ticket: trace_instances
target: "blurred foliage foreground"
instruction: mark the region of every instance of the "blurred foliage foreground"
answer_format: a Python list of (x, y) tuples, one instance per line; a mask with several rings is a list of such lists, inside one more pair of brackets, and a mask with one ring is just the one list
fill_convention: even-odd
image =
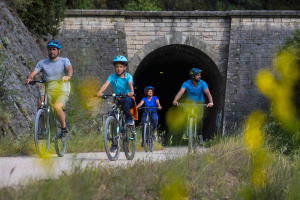
[(32, 180), (29, 184), (16, 187), (6, 187), (0, 189), (0, 199), (115, 199), (170, 199), (174, 200), (179, 199), (299, 199), (300, 157), (295, 155), (288, 157), (282, 154), (272, 152), (266, 144), (262, 146), (261, 150), (268, 153), (266, 157), (270, 164), (264, 166), (262, 171), (265, 175), (267, 181), (260, 185), (252, 184), (253, 171), (256, 167), (252, 164), (255, 160), (243, 143), (243, 139), (240, 135), (235, 137), (224, 138), (214, 145), (205, 153), (189, 155), (179, 158), (168, 159), (164, 161), (156, 162), (149, 160), (139, 160), (131, 164), (116, 167), (100, 165), (97, 167), (87, 167), (83, 169), (74, 166), (72, 173), (64, 173), (56, 179), (42, 180)]

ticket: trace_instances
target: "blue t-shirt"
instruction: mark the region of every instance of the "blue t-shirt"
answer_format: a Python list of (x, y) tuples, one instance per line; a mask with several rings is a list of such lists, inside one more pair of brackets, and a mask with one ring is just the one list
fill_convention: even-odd
[[(44, 60), (39, 61), (34, 70), (39, 71), (37, 72), (42, 72), (44, 81), (48, 82), (49, 81), (58, 80), (62, 80), (62, 76), (67, 76), (67, 72), (66, 67), (70, 65), (72, 65), (71, 64), (68, 58), (63, 58), (59, 57), (57, 61), (51, 61), (50, 58), (42, 59)], [(48, 85), (48, 91), (49, 93), (54, 92), (63, 92), (70, 93), (70, 82), (66, 82), (62, 83), (62, 87), (59, 83), (55, 82), (50, 82)]]
[(207, 84), (204, 81), (200, 80), (197, 85), (196, 90), (192, 83), (192, 80), (187, 80), (189, 81), (184, 82), (182, 86), (187, 92), (188, 96), (187, 99), (191, 101), (198, 102), (202, 102), (204, 101), (203, 96), (204, 90), (208, 88)]
[(108, 78), (107, 81), (111, 83), (113, 87), (115, 95), (116, 94), (120, 94), (122, 91), (122, 94), (128, 94), (130, 91), (128, 84), (129, 82), (133, 82), (133, 78), (132, 77), (130, 74), (125, 72), (125, 77), (123, 78), (121, 78), (115, 74), (111, 74)]
[[(145, 97), (142, 99), (144, 102), (145, 107), (157, 107), (156, 103), (156, 99), (157, 100), (159, 99), (155, 96), (152, 96), (152, 100), (151, 98), (150, 103), (147, 98), (148, 97)], [(157, 109), (151, 108), (153, 109), (149, 109), (150, 111), (154, 111)]]

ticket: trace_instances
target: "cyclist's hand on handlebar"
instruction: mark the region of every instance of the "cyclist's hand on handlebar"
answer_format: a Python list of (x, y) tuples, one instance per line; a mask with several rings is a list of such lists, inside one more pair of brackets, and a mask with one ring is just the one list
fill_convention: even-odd
[(99, 92), (97, 94), (98, 97), (102, 97), (103, 94)]
[(214, 104), (213, 103), (209, 103), (208, 102), (207, 107), (213, 107)]
[(134, 95), (134, 93), (132, 92), (130, 92), (126, 95), (130, 97)]
[(63, 82), (68, 82), (70, 78), (71, 77), (65, 76), (63, 76), (62, 79)]
[(157, 108), (160, 110), (163, 108), (160, 106)]
[(174, 104), (172, 105), (178, 106), (178, 102), (176, 101), (171, 102)]
[(25, 80), (25, 85), (28, 85), (31, 80), (32, 82), (32, 79), (28, 78)]

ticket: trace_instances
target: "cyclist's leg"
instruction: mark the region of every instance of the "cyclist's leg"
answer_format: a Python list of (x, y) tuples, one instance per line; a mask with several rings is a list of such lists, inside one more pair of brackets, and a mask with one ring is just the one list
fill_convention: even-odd
[(39, 110), (41, 106), (41, 104), (44, 100), (44, 95), (43, 95), (38, 98), (37, 107), (38, 105), (37, 110)]
[(133, 125), (133, 120), (132, 116), (130, 112), (130, 108), (134, 106), (134, 100), (130, 97), (125, 97), (127, 98), (120, 99), (118, 103), (122, 106), (124, 114), (125, 114), (126, 118), (126, 123), (129, 125)]
[(153, 130), (154, 132), (157, 128), (158, 122), (158, 117), (157, 113), (152, 113), (151, 116), (151, 122), (153, 126)]
[(58, 95), (57, 96), (57, 97), (53, 106), (55, 111), (57, 114), (57, 120), (60, 122), (61, 126), (61, 133), (62, 141), (65, 142), (68, 140), (68, 131), (66, 125), (66, 118), (65, 114), (63, 110), (63, 108), (68, 100), (68, 93), (62, 93)]

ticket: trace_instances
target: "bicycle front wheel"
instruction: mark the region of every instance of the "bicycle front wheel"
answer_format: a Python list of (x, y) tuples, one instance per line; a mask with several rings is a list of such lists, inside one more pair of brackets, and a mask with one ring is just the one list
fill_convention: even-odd
[(193, 127), (194, 129), (193, 122), (194, 121), (193, 118), (190, 118), (189, 121), (189, 131), (188, 135), (189, 133), (188, 148), (188, 152), (191, 153), (192, 153), (193, 149), (193, 142), (194, 132)]
[(136, 149), (136, 143), (135, 134), (131, 131), (135, 131), (135, 126), (134, 124), (131, 128), (129, 127), (126, 128), (126, 138), (124, 142), (124, 149), (125, 155), (127, 159), (128, 160), (132, 160), (134, 158)]
[(143, 130), (144, 136), (144, 141), (143, 139), (144, 148), (145, 152), (148, 152), (148, 144), (149, 130), (148, 125), (146, 122), (144, 125), (144, 132)]
[(106, 120), (104, 130), (104, 144), (107, 156), (110, 161), (115, 161), (118, 159), (120, 151), (120, 138), (118, 134), (118, 124), (116, 118), (112, 116), (109, 116)]
[(150, 127), (150, 131), (149, 146), (150, 152), (153, 152), (153, 146), (154, 140), (153, 142), (154, 133), (152, 123)]
[(34, 139), (37, 155), (42, 158), (47, 156), (50, 146), (50, 134), (49, 125), (47, 121), (47, 114), (45, 110), (43, 109), (39, 109), (39, 110), (36, 117), (34, 131)]
[[(66, 143), (68, 142), (62, 142), (62, 141), (61, 137), (59, 137), (61, 133), (61, 126), (59, 121), (57, 120), (55, 115), (54, 114), (54, 119), (53, 119), (55, 123), (54, 124), (52, 132), (55, 137), (55, 146), (56, 152), (58, 156), (59, 157), (63, 157), (65, 153), (66, 149)], [(65, 117), (67, 117), (66, 112), (65, 113)], [(66, 126), (67, 124), (67, 119), (66, 121)]]

